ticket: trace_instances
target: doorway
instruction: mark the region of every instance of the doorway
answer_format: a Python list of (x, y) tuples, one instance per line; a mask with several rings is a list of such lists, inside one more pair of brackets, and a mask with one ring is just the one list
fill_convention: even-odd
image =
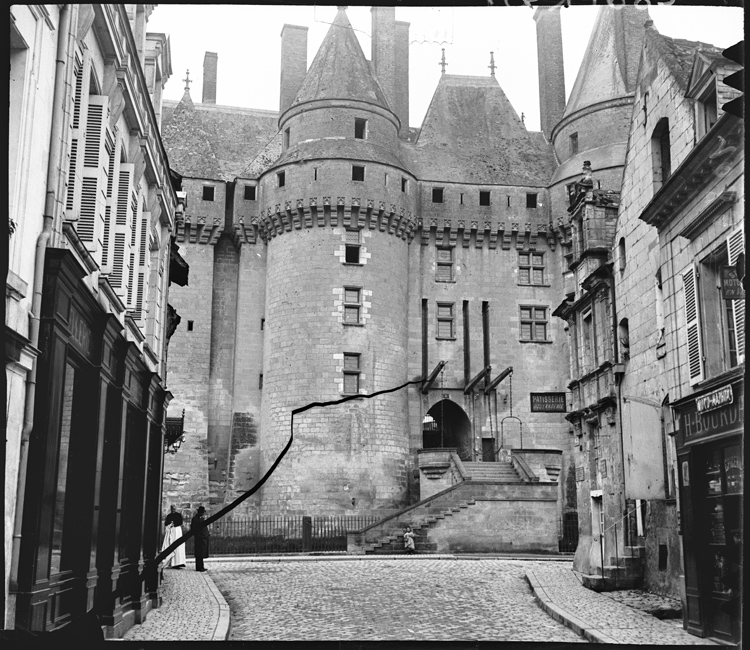
[(423, 448), (427, 449), (434, 448), (456, 448), (460, 458), (466, 460), (472, 460), (472, 449), (471, 422), (462, 408), (449, 399), (439, 401), (428, 411), (423, 428)]

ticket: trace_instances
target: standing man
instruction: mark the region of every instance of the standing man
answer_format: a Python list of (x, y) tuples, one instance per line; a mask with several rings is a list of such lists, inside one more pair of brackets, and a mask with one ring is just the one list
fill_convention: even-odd
[(199, 506), (196, 514), (191, 521), (191, 529), (194, 533), (194, 551), (197, 571), (206, 571), (203, 561), (208, 555), (209, 530), (204, 521), (205, 511), (204, 506)]

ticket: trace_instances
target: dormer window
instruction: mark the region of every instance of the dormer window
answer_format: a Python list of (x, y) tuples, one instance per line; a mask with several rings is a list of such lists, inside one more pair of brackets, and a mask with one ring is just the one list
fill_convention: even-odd
[(651, 142), (651, 149), (653, 168), (653, 184), (655, 192), (659, 190), (671, 174), (671, 154), (670, 143), (669, 122), (667, 118), (661, 118), (657, 124), (653, 132)]
[(697, 136), (700, 140), (713, 126), (717, 120), (717, 95), (715, 86), (711, 86), (696, 102), (697, 118)]

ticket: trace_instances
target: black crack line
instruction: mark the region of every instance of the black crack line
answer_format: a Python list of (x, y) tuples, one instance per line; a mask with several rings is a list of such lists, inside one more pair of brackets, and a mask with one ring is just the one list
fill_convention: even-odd
[[(370, 399), (381, 395), (398, 391), (415, 384), (422, 384), (425, 379), (421, 378), (409, 381), (397, 387), (386, 389), (369, 394), (350, 395), (337, 400), (324, 402), (314, 402), (292, 410), (290, 426), (290, 437), (284, 448), (264, 476), (249, 490), (214, 515), (205, 520), (204, 525), (207, 526), (221, 518), (255, 493), (264, 485), (276, 469), (292, 445), (294, 437), (294, 416), (314, 408), (332, 406), (355, 400)], [(155, 572), (158, 565), (176, 549), (196, 534), (190, 529), (186, 534), (162, 551), (152, 561), (148, 559), (140, 580), (145, 580), (148, 570)]]

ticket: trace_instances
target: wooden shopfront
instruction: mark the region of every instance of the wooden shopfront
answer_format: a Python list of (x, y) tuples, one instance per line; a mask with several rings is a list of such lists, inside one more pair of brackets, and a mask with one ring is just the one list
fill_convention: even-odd
[(29, 444), (27, 477), (24, 495), (21, 550), (19, 557), (16, 616), (16, 628), (34, 631), (49, 631), (61, 627), (77, 616), (94, 609), (112, 636), (140, 620), (158, 597), (155, 585), (143, 584), (141, 576), (145, 560), (156, 555), (160, 527), (161, 473), (162, 468), (164, 403), (170, 395), (162, 389), (160, 379), (150, 371), (137, 345), (126, 340), (121, 322), (101, 307), (85, 284), (86, 272), (69, 251), (48, 248), (45, 270), (34, 425)]
[(730, 377), (672, 405), (677, 425), (676, 439), (681, 497), (680, 509), (684, 557), (686, 603), (685, 626), (688, 631), (702, 637), (708, 636), (730, 643), (739, 643), (741, 631), (742, 597), (744, 382), (741, 374)]

